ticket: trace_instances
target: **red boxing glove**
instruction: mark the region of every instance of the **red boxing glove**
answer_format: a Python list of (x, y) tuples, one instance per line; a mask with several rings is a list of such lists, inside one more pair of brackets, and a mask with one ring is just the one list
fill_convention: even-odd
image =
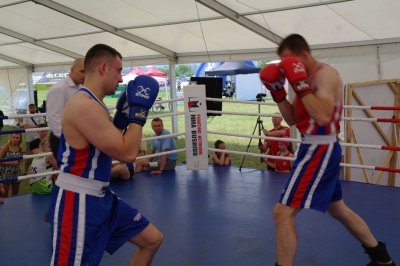
[(260, 79), (266, 88), (270, 91), (274, 101), (277, 103), (279, 103), (286, 99), (287, 94), (283, 86), (283, 85), (285, 78), (279, 71), (279, 69), (277, 65), (273, 64), (269, 64), (264, 67), (260, 72)]
[(279, 65), (279, 69), (286, 77), (299, 98), (301, 98), (310, 93), (312, 93), (311, 87), (309, 85), (306, 81), (307, 77), (307, 73), (306, 72), (305, 67), (301, 61), (296, 57), (287, 57), (282, 60)]

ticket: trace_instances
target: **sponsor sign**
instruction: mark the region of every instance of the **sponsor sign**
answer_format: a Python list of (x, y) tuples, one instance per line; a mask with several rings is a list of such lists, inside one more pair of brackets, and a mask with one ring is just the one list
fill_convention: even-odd
[(205, 85), (190, 85), (185, 87), (184, 95), (185, 117), (186, 143), (186, 164), (188, 170), (208, 170), (208, 150), (207, 127), (207, 118), (206, 99), (205, 101), (206, 94)]

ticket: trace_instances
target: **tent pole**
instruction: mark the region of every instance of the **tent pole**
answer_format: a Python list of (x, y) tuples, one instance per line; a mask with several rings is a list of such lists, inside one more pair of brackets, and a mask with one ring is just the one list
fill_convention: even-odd
[[(169, 58), (169, 67), (170, 87), (170, 99), (175, 99), (177, 98), (176, 91), (176, 78), (175, 71), (176, 59), (172, 58)], [(172, 133), (178, 133), (178, 120), (177, 116), (173, 116), (171, 117), (172, 129)], [(174, 113), (177, 112), (177, 102), (172, 102), (171, 108), (172, 107), (171, 113), (172, 112)], [(166, 85), (166, 89), (167, 91), (167, 87)]]

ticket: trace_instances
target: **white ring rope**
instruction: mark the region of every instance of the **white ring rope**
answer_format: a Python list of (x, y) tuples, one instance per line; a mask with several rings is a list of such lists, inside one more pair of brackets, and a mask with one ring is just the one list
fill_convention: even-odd
[[(252, 113), (232, 112), (220, 111), (208, 110), (207, 109), (207, 113), (220, 114), (234, 115), (245, 116), (251, 116), (270, 117), (282, 117), (281, 115), (273, 114)], [(349, 117), (342, 117), (342, 120), (345, 121), (353, 121), (372, 122), (393, 122), (391, 121), (382, 121), (386, 119), (378, 118), (369, 118)], [(389, 120), (392, 118), (385, 118)]]
[(277, 104), (275, 103), (270, 102), (252, 101), (248, 101), (234, 100), (224, 99), (214, 98), (206, 97), (206, 101), (224, 102), (233, 103), (251, 104), (256, 105), (262, 105), (273, 106), (277, 106)]
[[(251, 104), (266, 105), (273, 106), (277, 106), (277, 104), (273, 102), (270, 102), (256, 101), (256, 99), (253, 101), (248, 101), (234, 100), (226, 99), (214, 98), (206, 97), (207, 102), (208, 101), (223, 102), (234, 103)], [(398, 110), (399, 107), (391, 106), (357, 106), (345, 105), (344, 104), (343, 109), (349, 109), (368, 110)], [(391, 109), (389, 108), (393, 108), (394, 109)], [(384, 109), (387, 108), (388, 108), (388, 109)]]
[(158, 118), (171, 116), (178, 115), (183, 115), (186, 113), (184, 112), (176, 112), (172, 113), (168, 113), (155, 115), (149, 116), (146, 118), (149, 119)]
[[(229, 150), (223, 150), (219, 149), (209, 148), (209, 151), (219, 152), (240, 155), (257, 157), (262, 158), (269, 158), (277, 160), (293, 161), (297, 158), (292, 157), (274, 156), (270, 155), (258, 154), (246, 152), (241, 152)], [(376, 170), (377, 170), (375, 166), (360, 165), (350, 164), (340, 163), (340, 166), (344, 167), (361, 169)], [(398, 170), (399, 169), (393, 168), (394, 170)]]
[(23, 118), (38, 117), (42, 117), (46, 116), (46, 113), (37, 113), (33, 114), (27, 114), (11, 115), (7, 115), (8, 118), (6, 119), (12, 119)]
[[(187, 150), (185, 149), (177, 149), (177, 150), (165, 152), (161, 152), (156, 154), (152, 154), (138, 157), (135, 159), (137, 160), (149, 158), (156, 157), (163, 155), (173, 154), (174, 153), (184, 152)], [(59, 174), (59, 170), (55, 171), (52, 171), (35, 174), (26, 175), (22, 176), (18, 176), (18, 181), (20, 181), (33, 177), (39, 177), (57, 174)], [(120, 162), (116, 160), (114, 160), (113, 159), (112, 164), (119, 164)], [(46, 153), (47, 156), (48, 155), (52, 155), (52, 153)], [(40, 154), (41, 156), (46, 155), (44, 154)], [(6, 179), (4, 179), (4, 182), (7, 182)]]
[[(213, 131), (207, 131), (208, 134), (221, 135), (231, 136), (240, 137), (269, 140), (282, 141), (282, 138), (276, 137), (271, 137), (254, 135), (244, 134), (229, 133)], [(346, 143), (339, 143), (341, 146), (345, 147), (360, 148), (364, 148), (382, 150), (382, 145), (359, 144)], [(289, 138), (285, 138), (284, 140), (290, 142), (303, 143), (302, 140)]]
[(153, 137), (143, 138), (142, 141), (146, 141), (150, 140), (148, 141), (159, 139), (172, 137), (176, 137), (184, 135), (186, 135), (185, 131), (180, 133), (173, 133), (166, 135), (155, 136)]

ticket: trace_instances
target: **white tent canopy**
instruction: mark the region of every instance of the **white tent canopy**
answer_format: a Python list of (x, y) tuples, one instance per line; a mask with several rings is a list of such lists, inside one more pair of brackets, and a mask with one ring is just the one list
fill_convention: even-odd
[[(186, 63), (255, 60), (277, 60), (276, 49), (281, 39), (292, 33), (302, 34), (311, 45), (315, 57), (332, 65), (338, 69), (345, 82), (359, 82), (380, 79), (399, 78), (400, 60), (400, 15), (400, 0), (248, 0), (244, 1), (222, 0), (107, 0), (103, 1), (93, 0), (0, 0), (0, 82), (6, 93), (12, 93), (14, 80), (21, 80), (28, 84), (31, 71), (43, 71), (69, 69), (73, 60), (78, 57), (83, 57), (88, 49), (96, 43), (105, 43), (117, 49), (123, 56), (124, 66), (152, 65), (168, 64), (172, 65)], [(9, 71), (14, 68), (22, 68), (26, 74), (21, 77), (21, 72)], [(9, 78), (12, 73), (19, 73), (17, 78)]]

